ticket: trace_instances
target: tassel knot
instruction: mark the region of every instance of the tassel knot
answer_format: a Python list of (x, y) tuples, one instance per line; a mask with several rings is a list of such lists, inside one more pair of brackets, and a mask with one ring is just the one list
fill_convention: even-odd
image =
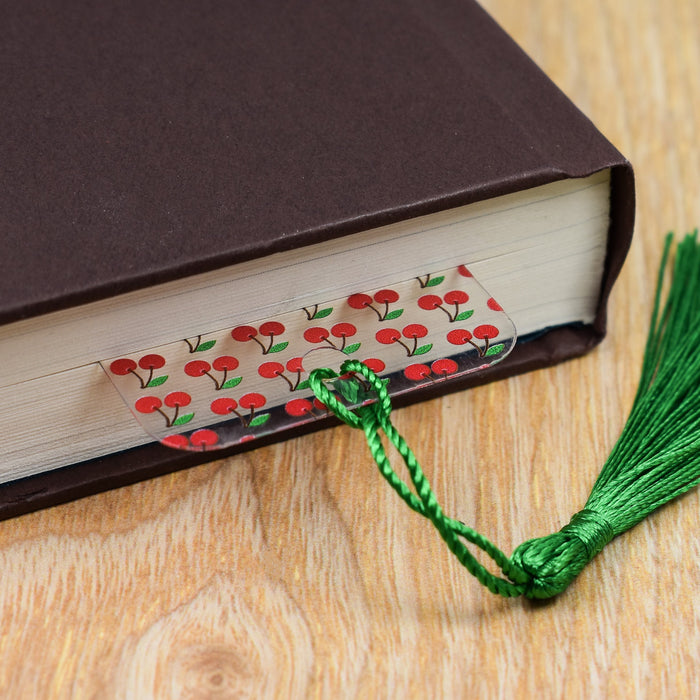
[(511, 558), (512, 563), (526, 574), (529, 580), (526, 586), (526, 596), (534, 598), (547, 598), (564, 591), (582, 570), (614, 537), (614, 529), (605, 516), (595, 510), (583, 509), (574, 515), (569, 522), (558, 532), (547, 536), (529, 540), (517, 547)]

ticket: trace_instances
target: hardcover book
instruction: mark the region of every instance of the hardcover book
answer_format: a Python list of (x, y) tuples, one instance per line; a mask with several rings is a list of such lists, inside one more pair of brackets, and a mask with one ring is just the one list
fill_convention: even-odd
[[(254, 414), (262, 386), (284, 393), (285, 416), (315, 412), (304, 391), (298, 354), (281, 334), (296, 313), (298, 343), (337, 349), (400, 370), (409, 381), (448, 371), (452, 365), (418, 361), (437, 343), (420, 341), (425, 318), (464, 322), (458, 342), (496, 360), (479, 372), (419, 382), (397, 397), (405, 403), (555, 363), (589, 351), (606, 333), (606, 301), (630, 243), (635, 208), (632, 167), (475, 2), (238, 2), (66, 3), (29, 1), (0, 9), (3, 28), (0, 124), (0, 235), (4, 244), (0, 283), (0, 401), (3, 406), (0, 517), (6, 517), (153, 476), (332, 424), (327, 414), (241, 440), (219, 452), (178, 450), (158, 442), (133, 416), (141, 413), (164, 429), (194, 416), (182, 399), (206, 384), (217, 393), (218, 409), (248, 429), (275, 422)], [(458, 270), (468, 270), (512, 320), (519, 340), (511, 346), (469, 329)], [(174, 343), (193, 356), (183, 360), (182, 387), (158, 369)], [(247, 371), (243, 350), (261, 353)], [(455, 279), (447, 292), (432, 283)], [(385, 326), (360, 332), (368, 320)]]

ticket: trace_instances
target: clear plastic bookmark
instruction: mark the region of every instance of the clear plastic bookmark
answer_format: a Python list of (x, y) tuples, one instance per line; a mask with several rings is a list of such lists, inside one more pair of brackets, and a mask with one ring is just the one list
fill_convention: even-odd
[[(156, 440), (174, 448), (199, 451), (223, 448), (330, 416), (328, 410), (313, 395), (309, 387), (309, 372), (323, 366), (338, 372), (346, 358), (358, 359), (387, 381), (391, 397), (431, 384), (444, 382), (490, 366), (504, 359), (515, 345), (516, 328), (500, 306), (463, 266), (425, 275), (383, 288), (363, 291), (282, 314), (99, 362), (141, 427)], [(350, 392), (343, 391), (342, 380), (335, 380), (334, 389), (351, 409)], [(361, 403), (372, 399), (361, 392)]]

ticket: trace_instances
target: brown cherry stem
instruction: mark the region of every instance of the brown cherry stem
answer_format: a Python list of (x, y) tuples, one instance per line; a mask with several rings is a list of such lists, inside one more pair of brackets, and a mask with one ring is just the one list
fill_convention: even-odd
[(138, 380), (140, 384), (140, 388), (143, 389), (147, 386), (146, 385), (143, 380), (142, 378), (135, 370), (129, 369), (128, 371), (135, 376)]
[(395, 342), (399, 343), (406, 351), (408, 357), (411, 357), (413, 354), (408, 346), (399, 339), (395, 339), (397, 340)]
[(367, 305), (367, 308), (370, 308), (377, 316), (379, 321), (383, 321), (386, 318), (382, 316), (381, 312), (370, 303), (370, 304)]
[(454, 321), (454, 318), (450, 311), (449, 311), (442, 306), (443, 305), (438, 305), (437, 309), (438, 308), (441, 309), (448, 317), (451, 323)]
[(483, 357), (485, 352), (481, 347), (476, 344), (475, 344), (471, 339), (467, 341), (478, 351), (480, 357)]
[(253, 336), (252, 339), (262, 348), (263, 352), (264, 355), (270, 352), (266, 349), (264, 344), (260, 342), (260, 341), (257, 337)]
[(216, 391), (220, 390), (221, 386), (216, 378), (208, 371), (204, 373), (214, 382)]
[(155, 410), (162, 415), (166, 422), (166, 427), (169, 427), (168, 428), (172, 426), (172, 423), (170, 419), (165, 412), (160, 409), (161, 408), (156, 408)]
[[(290, 391), (294, 391), (295, 387), (291, 380), (284, 374), (279, 374), (278, 376), (285, 380), (285, 382), (289, 385)], [(297, 379), (297, 383), (298, 385), (298, 381)]]

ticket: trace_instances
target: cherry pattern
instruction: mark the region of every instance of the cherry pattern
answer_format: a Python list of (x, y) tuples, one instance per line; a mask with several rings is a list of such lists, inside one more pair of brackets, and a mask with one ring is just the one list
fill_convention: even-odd
[(431, 288), (440, 285), (445, 279), (444, 275), (433, 276), (430, 274), (425, 275), (416, 277), (421, 289)]
[(401, 295), (393, 289), (382, 289), (377, 291), (371, 296), (365, 293), (358, 293), (350, 295), (347, 300), (348, 306), (353, 309), (368, 309), (376, 314), (378, 321), (394, 320), (400, 317), (404, 312), (403, 308), (390, 309), (390, 305), (399, 301)]
[[(242, 395), (237, 401), (230, 397), (224, 397), (216, 399), (211, 403), (210, 408), (212, 413), (218, 416), (228, 416), (232, 414), (239, 418), (241, 422), (246, 428), (255, 427), (262, 425), (268, 421), (270, 417), (270, 413), (256, 414), (256, 410), (262, 408), (267, 402), (265, 396), (256, 392)], [(240, 413), (239, 408), (243, 409), (248, 413)]]
[(270, 361), (262, 363), (258, 368), (258, 374), (262, 377), (268, 379), (279, 377), (286, 382), (290, 391), (302, 390), (308, 388), (308, 380), (302, 381), (301, 378), (303, 371), (303, 357), (294, 357), (287, 361), (285, 366), (281, 362)]
[(215, 346), (217, 341), (215, 339), (211, 339), (204, 341), (202, 339), (202, 335), (198, 335), (194, 340), (184, 339), (190, 354), (197, 352), (204, 352), (211, 349)]
[[(139, 413), (150, 414), (157, 412), (163, 417), (167, 428), (177, 425), (183, 425), (190, 422), (194, 417), (194, 413), (190, 413), (179, 415), (179, 408), (187, 406), (191, 403), (191, 397), (188, 393), (180, 391), (168, 393), (163, 400), (156, 396), (143, 396), (136, 400), (134, 407)], [(171, 416), (163, 409), (163, 405), (175, 410)]]
[(451, 358), (442, 358), (432, 362), (430, 366), (426, 364), (417, 363), (409, 365), (404, 369), (404, 376), (408, 379), (414, 382), (420, 382), (426, 380), (435, 381), (435, 377), (443, 378), (458, 372), (458, 363)]
[[(156, 348), (103, 361), (105, 371), (134, 414), (149, 433), (170, 447), (200, 451), (253, 440), (260, 435), (329, 415), (327, 409), (314, 398), (309, 387), (306, 356), (318, 348), (332, 348), (348, 356), (362, 356), (366, 365), (389, 381), (390, 392), (396, 393), (486, 367), (506, 356), (514, 341), (514, 332), (499, 303), (479, 286), (467, 268), (463, 266), (420, 276), (399, 284), (309, 305), (298, 310), (213, 333), (205, 333)], [(337, 381), (336, 390), (348, 404), (372, 400), (368, 387), (356, 375), (352, 381)]]
[[(122, 358), (114, 360), (109, 364), (110, 372), (114, 375), (120, 376), (133, 375), (138, 380), (140, 389), (150, 388), (164, 384), (168, 380), (168, 375), (162, 375), (154, 377), (154, 370), (162, 368), (166, 362), (164, 357), (158, 354), (151, 353), (143, 356), (137, 361), (131, 358)], [(137, 371), (137, 368), (149, 371), (145, 376)]]
[(180, 449), (191, 449), (200, 451), (204, 451), (209, 448), (216, 447), (220, 440), (220, 436), (215, 430), (209, 429), (199, 429), (192, 432), (190, 436), (182, 434), (174, 434), (168, 435), (160, 441), (167, 446)]
[(469, 294), (462, 290), (452, 290), (447, 292), (442, 296), (431, 294), (424, 295), (419, 298), (417, 303), (420, 308), (427, 311), (438, 309), (447, 315), (450, 323), (457, 321), (464, 321), (470, 318), (475, 313), (473, 309), (460, 311), (460, 305), (466, 304), (469, 300)]
[(377, 342), (386, 345), (398, 344), (404, 348), (408, 357), (425, 354), (432, 349), (433, 344), (429, 343), (418, 345), (419, 338), (423, 338), (429, 333), (426, 325), (413, 323), (406, 326), (400, 331), (394, 328), (384, 328), (377, 331), (375, 335)]
[(310, 415), (320, 416), (328, 413), (326, 406), (315, 398), (297, 398), (289, 401), (285, 404), (284, 411), (290, 416), (295, 417), (300, 417)]
[[(324, 343), (329, 347), (343, 352), (348, 355), (354, 353), (361, 347), (361, 343), (357, 343), (347, 344), (347, 339), (351, 338), (357, 334), (357, 327), (351, 323), (342, 322), (336, 324), (329, 330), (322, 327), (311, 327), (306, 329), (303, 334), (304, 339), (309, 343), (314, 344)], [(340, 346), (336, 341), (331, 340), (330, 336), (340, 340)]]
[[(448, 342), (454, 345), (463, 345), (468, 343), (477, 350), (479, 357), (483, 357), (495, 355), (502, 352), (504, 348), (503, 342), (497, 345), (490, 346), (490, 340), (496, 338), (500, 332), (498, 328), (491, 324), (483, 324), (474, 328), (473, 333), (466, 329), (462, 328), (454, 329), (448, 332), (446, 336)], [(473, 337), (485, 342), (482, 346), (473, 341)]]
[[(236, 341), (245, 343), (253, 341), (260, 346), (263, 355), (281, 352), (287, 348), (289, 341), (275, 343), (275, 337), (282, 335), (286, 330), (284, 325), (277, 321), (268, 321), (263, 323), (257, 329), (255, 326), (245, 325), (238, 326), (231, 330), (231, 337)], [(258, 335), (269, 338), (267, 342), (264, 342), (259, 339)]]
[(327, 307), (323, 307), (319, 304), (315, 304), (309, 307), (305, 307), (301, 310), (305, 313), (306, 319), (308, 321), (325, 318), (332, 314), (333, 310), (333, 306)]
[[(221, 356), (216, 358), (210, 363), (205, 360), (193, 360), (184, 365), (184, 373), (189, 376), (194, 377), (207, 376), (214, 383), (214, 387), (216, 391), (233, 388), (239, 384), (242, 380), (241, 376), (228, 378), (228, 373), (236, 369), (239, 365), (239, 361), (234, 356)], [(213, 372), (221, 373), (221, 376), (216, 376)]]

